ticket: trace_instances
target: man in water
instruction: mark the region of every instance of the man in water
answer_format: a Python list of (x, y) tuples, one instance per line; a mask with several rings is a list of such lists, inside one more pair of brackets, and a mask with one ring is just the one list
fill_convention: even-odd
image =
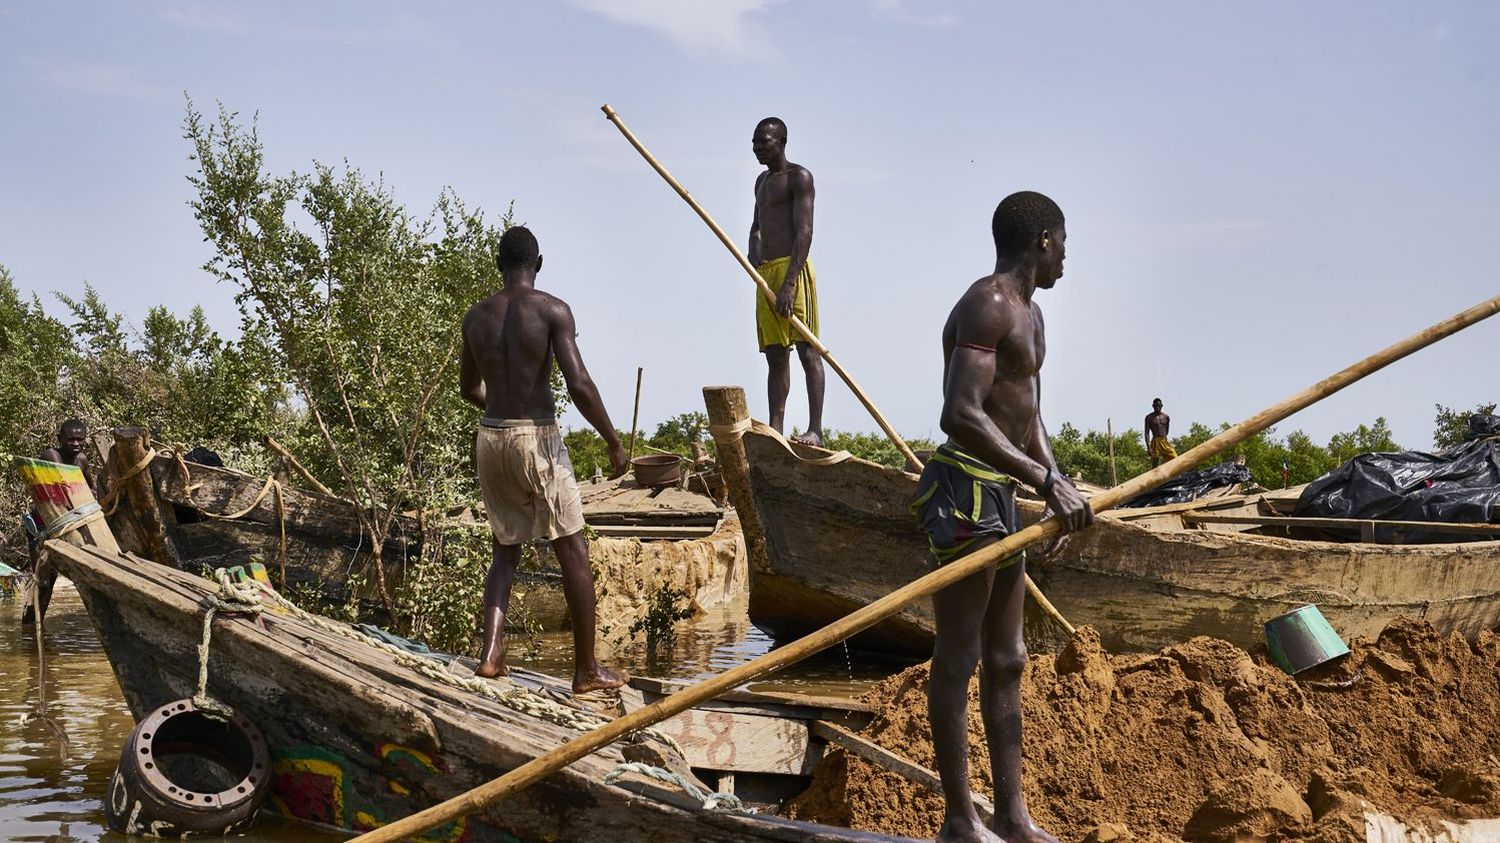
[(625, 452), (577, 347), (574, 317), (565, 301), (535, 288), (535, 279), (543, 263), (535, 237), (526, 227), (514, 226), (503, 233), (496, 258), (504, 280), (503, 289), (472, 306), (463, 320), (460, 385), (464, 397), (484, 410), (476, 438), (476, 465), (494, 542), (484, 601), (484, 646), (477, 674), (486, 678), (506, 674), (504, 624), (512, 581), (523, 543), (538, 536), (548, 539), (559, 562), (574, 635), (574, 693), (620, 687), (629, 675), (600, 666), (595, 656), (595, 595), (580, 496), (571, 463), (556, 423), (550, 376), (555, 358), (575, 407), (603, 438), (608, 448), (615, 478), (628, 469)]
[[(1063, 273), (1065, 235), (1063, 214), (1053, 200), (1032, 191), (1005, 197), (991, 222), (997, 257), (994, 273), (974, 281), (953, 309), (943, 329), (944, 401), (940, 427), (950, 436), (925, 466), (912, 507), (927, 534), (935, 563), (940, 566), (1000, 540), (1021, 527), (1013, 498), (1017, 479), (1036, 489), (1068, 533), (1091, 524), (1092, 511), (1056, 464), (1040, 414), (1040, 370), (1045, 352), (1044, 324), (1033, 292), (1053, 287)], [(1022, 552), (933, 595), (936, 635), (929, 688), (929, 713), (937, 764), (947, 804), (939, 841), (1057, 841), (1031, 820), (1021, 789), (1021, 715), (1020, 682), (1027, 655), (1022, 633), (1026, 557)], [(980, 702), (993, 773), (995, 812), (993, 829), (985, 829), (975, 810), (969, 786), (967, 714), (967, 689), (976, 665), (980, 664)], [(1061, 535), (1047, 553), (1060, 547)]]
[(756, 159), (768, 168), (756, 178), (753, 222), (749, 238), (748, 259), (777, 296), (774, 306), (757, 290), (756, 318), (758, 341), (768, 363), (769, 425), (782, 432), (790, 381), (790, 348), (795, 345), (805, 375), (809, 409), (808, 429), (798, 440), (821, 446), (823, 442), (824, 369), (821, 354), (794, 330), (788, 317), (797, 316), (816, 337), (819, 325), (815, 272), (808, 257), (813, 234), (814, 184), (811, 171), (786, 159), (787, 128), (779, 118), (769, 117), (758, 123), (751, 141)]
[[(85, 451), (88, 432), (86, 424), (79, 418), (69, 418), (59, 426), (57, 446), (44, 449), (38, 456), (40, 460), (77, 466), (83, 472), (85, 479), (92, 486), (91, 470)], [(57, 576), (56, 570), (52, 566), (41, 564), (39, 553), (39, 540), (29, 539), (29, 552), (33, 574), (36, 578), (36, 606), (28, 604), (23, 607), (21, 621), (22, 625), (31, 625), (39, 618), (44, 617), (50, 602)], [(39, 524), (37, 517), (33, 512), (33, 522)]]
[(1151, 459), (1153, 468), (1165, 461), (1175, 459), (1178, 455), (1169, 439), (1170, 417), (1162, 411), (1163, 403), (1159, 397), (1152, 401), (1153, 412), (1147, 415), (1144, 421), (1145, 437), (1148, 453)]

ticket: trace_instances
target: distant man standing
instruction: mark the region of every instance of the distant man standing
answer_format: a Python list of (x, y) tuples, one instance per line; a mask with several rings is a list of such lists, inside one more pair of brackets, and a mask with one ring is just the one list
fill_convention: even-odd
[(1148, 452), (1151, 459), (1153, 468), (1165, 461), (1175, 459), (1178, 455), (1169, 438), (1170, 424), (1170, 417), (1162, 411), (1163, 403), (1159, 397), (1152, 402), (1153, 412), (1145, 417), (1144, 423)]
[[(991, 226), (997, 254), (995, 272), (974, 282), (953, 309), (943, 329), (944, 393), (941, 427), (950, 436), (924, 467), (912, 507), (926, 533), (938, 567), (996, 542), (1021, 528), (1014, 497), (1016, 479), (1035, 488), (1066, 531), (1078, 531), (1093, 522), (1090, 508), (1056, 464), (1040, 414), (1040, 370), (1045, 354), (1044, 323), (1033, 292), (1053, 287), (1063, 273), (1065, 235), (1063, 214), (1053, 200), (1032, 191), (1008, 195), (996, 209)], [(1021, 790), (1021, 677), (1028, 656), (1022, 636), (1026, 562), (1022, 552), (933, 595), (936, 635), (929, 687), (929, 715), (937, 764), (946, 800), (945, 820), (937, 840), (954, 843), (1057, 841), (1032, 821)], [(980, 667), (980, 703), (992, 767), (995, 810), (993, 829), (985, 829), (976, 812), (969, 787), (967, 689), (977, 663)], [(1046, 553), (1059, 549), (1061, 536)]]
[(503, 289), (472, 306), (463, 320), (460, 385), (464, 397), (484, 410), (476, 438), (476, 460), (480, 485), (494, 542), (484, 601), (484, 646), (477, 674), (486, 678), (506, 674), (504, 622), (514, 574), (524, 541), (541, 536), (549, 540), (562, 570), (565, 596), (572, 622), (575, 657), (573, 687), (575, 693), (619, 687), (629, 675), (602, 667), (595, 658), (595, 596), (580, 497), (571, 463), (557, 426), (550, 377), (555, 358), (574, 404), (605, 440), (616, 477), (628, 470), (625, 452), (577, 348), (574, 316), (565, 301), (534, 288), (543, 261), (535, 238), (527, 228), (514, 225), (503, 234), (496, 259), (504, 279)]
[[(85, 451), (88, 434), (87, 426), (80, 418), (69, 418), (59, 426), (57, 446), (44, 449), (38, 456), (40, 460), (77, 466), (81, 469), (87, 482), (93, 487), (91, 470)], [(57, 575), (54, 568), (40, 564), (39, 541), (29, 537), (29, 552), (33, 574), (36, 578), (36, 604), (23, 606), (21, 621), (22, 625), (31, 625), (39, 618), (44, 617), (52, 595)], [(37, 517), (33, 512), (33, 522), (38, 524)]]
[(769, 117), (758, 123), (751, 142), (756, 159), (767, 168), (756, 180), (754, 214), (747, 257), (776, 295), (774, 307), (757, 291), (756, 318), (758, 341), (768, 363), (769, 424), (778, 431), (783, 430), (786, 403), (790, 389), (790, 350), (795, 344), (805, 376), (809, 408), (808, 431), (797, 439), (816, 445), (823, 444), (824, 369), (820, 353), (797, 333), (788, 318), (795, 314), (815, 336), (820, 332), (815, 274), (808, 256), (813, 235), (814, 185), (811, 171), (786, 159), (787, 128), (779, 118)]

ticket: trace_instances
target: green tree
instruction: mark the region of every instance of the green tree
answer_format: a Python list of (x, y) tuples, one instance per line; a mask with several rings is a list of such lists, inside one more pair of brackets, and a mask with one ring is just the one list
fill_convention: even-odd
[(1433, 436), (1434, 448), (1438, 451), (1445, 451), (1465, 441), (1469, 435), (1468, 419), (1470, 415), (1494, 415), (1498, 404), (1492, 402), (1487, 404), (1481, 403), (1471, 410), (1463, 411), (1440, 404), (1436, 404), (1435, 428)]
[(315, 164), (309, 174), (271, 175), (253, 119), (247, 126), (221, 105), (216, 119), (207, 119), (189, 104), (184, 126), (198, 169), (189, 179), (196, 192), (190, 206), (214, 252), (204, 269), (235, 288), (245, 342), (260, 345), (263, 360), (273, 361), (279, 381), (289, 384), (307, 420), (296, 443), (312, 469), (359, 504), (360, 522), (371, 541), (374, 580), (389, 612), (396, 614), (380, 562), (397, 511), (414, 508), (425, 511), (472, 498), (473, 408), (462, 401), (457, 384), (461, 318), (469, 306), (503, 284), (492, 255), (503, 227), (486, 224), (481, 211), (468, 209), (451, 190), (442, 191), (431, 214), (420, 217), (407, 212), (383, 181), (366, 179), (356, 167)]

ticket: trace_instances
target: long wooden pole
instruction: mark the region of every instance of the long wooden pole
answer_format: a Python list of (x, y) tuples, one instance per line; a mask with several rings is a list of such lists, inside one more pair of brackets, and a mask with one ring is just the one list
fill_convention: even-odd
[[(643, 157), (696, 212), (730, 251), (771, 303), (775, 303), (776, 295), (735, 244), (711, 216), (641, 143), (608, 104), (601, 107), (607, 117)], [(832, 356), (831, 351), (793, 314), (789, 320), (798, 333), (820, 353), (848, 385), (891, 441), (910, 464), (920, 471), (924, 464), (894, 429), (849, 372)], [(1071, 635), (1076, 629), (1046, 597), (1030, 576), (1025, 575), (1026, 588), (1041, 608)]]
[[(601, 109), (607, 117), (642, 156), (690, 206), (710, 228), (759, 288), (763, 296), (774, 305), (776, 295), (730, 237), (691, 195), (644, 146), (619, 117), (612, 107), (606, 104)], [(920, 468), (922, 464), (904, 440), (894, 429), (853, 377), (801, 320), (794, 314), (789, 317), (790, 323), (805, 342), (817, 350), (826, 361), (845, 382), (897, 448), (910, 463)]]
[[(800, 661), (883, 620), (913, 602), (955, 584), (1038, 541), (1046, 540), (1062, 531), (1055, 518), (1048, 518), (934, 571), (814, 633), (608, 723), (518, 767), (488, 783), (408, 817), (354, 839), (366, 843), (381, 843), (414, 836), (477, 810), (494, 801), (527, 786), (614, 741), (716, 697), (733, 688)], [(1107, 510), (1178, 475), (1231, 448), (1273, 424), (1408, 355), (1500, 311), (1499, 295), (1387, 348), (1266, 409), (1166, 463), (1090, 499), (1094, 511)]]
[(639, 408), (643, 374), (643, 367), (638, 367), (636, 387), (635, 386), (634, 406), (627, 462), (633, 461), (635, 452), (636, 441), (638, 433)]

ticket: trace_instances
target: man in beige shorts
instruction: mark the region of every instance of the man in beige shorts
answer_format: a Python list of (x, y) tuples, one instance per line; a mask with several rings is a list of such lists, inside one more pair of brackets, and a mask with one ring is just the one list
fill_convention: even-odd
[(576, 693), (619, 687), (629, 675), (600, 666), (595, 657), (595, 599), (579, 491), (556, 421), (550, 378), (554, 359), (564, 378), (573, 404), (606, 441), (616, 477), (628, 468), (623, 448), (578, 350), (573, 315), (565, 301), (535, 289), (535, 278), (543, 263), (535, 237), (524, 227), (515, 226), (504, 232), (496, 258), (504, 279), (504, 289), (473, 305), (464, 317), (460, 385), (464, 397), (484, 410), (476, 440), (476, 462), (481, 490), (494, 540), (492, 564), (487, 578), (483, 620), (485, 640), (477, 675), (491, 677), (506, 674), (504, 624), (512, 581), (523, 543), (536, 537), (549, 540), (562, 570), (565, 596), (572, 622), (575, 658), (573, 688)]

